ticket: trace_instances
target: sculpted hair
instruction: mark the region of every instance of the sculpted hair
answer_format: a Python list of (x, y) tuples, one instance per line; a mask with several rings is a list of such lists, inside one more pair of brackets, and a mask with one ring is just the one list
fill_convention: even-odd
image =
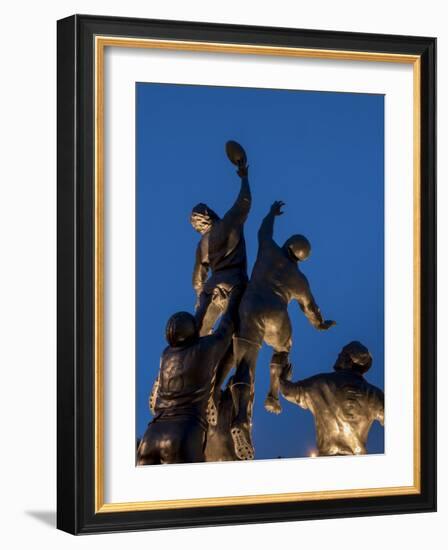
[(364, 374), (372, 367), (373, 359), (368, 349), (358, 341), (353, 341), (343, 347), (339, 355), (333, 368), (337, 371), (346, 370), (351, 370), (359, 373)]
[(211, 225), (215, 221), (220, 219), (218, 215), (209, 207), (204, 203), (198, 203), (192, 210), (190, 217), (190, 221), (194, 228), (200, 225)]
[(181, 311), (176, 313), (169, 318), (166, 327), (166, 339), (169, 345), (175, 347), (181, 345), (185, 345), (193, 341), (198, 337), (198, 333), (195, 318), (190, 313)]

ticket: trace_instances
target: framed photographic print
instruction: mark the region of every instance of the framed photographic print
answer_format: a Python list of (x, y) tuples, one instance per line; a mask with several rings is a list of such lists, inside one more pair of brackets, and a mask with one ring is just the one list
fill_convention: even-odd
[(435, 38), (429, 38), (75, 15), (58, 22), (58, 528), (74, 534), (116, 531), (434, 511), (436, 506), (435, 209)]

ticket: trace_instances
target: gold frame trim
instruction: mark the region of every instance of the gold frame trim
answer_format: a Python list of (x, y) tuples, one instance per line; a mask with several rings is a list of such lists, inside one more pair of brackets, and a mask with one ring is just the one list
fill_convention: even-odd
[[(94, 503), (95, 513), (102, 513), (234, 505), (323, 500), (417, 494), (421, 493), (421, 470), (420, 377), (421, 359), (420, 326), (420, 281), (421, 259), (420, 233), (421, 221), (420, 207), (421, 195), (421, 143), (420, 139), (421, 109), (420, 89), (421, 85), (421, 56), (382, 53), (267, 46), (187, 41), (126, 38), (107, 36), (96, 36), (94, 45), (95, 65), (95, 266), (95, 317), (94, 321), (95, 331), (94, 359), (95, 379), (95, 427), (95, 468), (95, 492)], [(412, 486), (374, 488), (239, 496), (117, 503), (104, 503), (104, 52), (106, 47), (144, 48), (215, 53), (228, 53), (342, 60), (413, 64), (413, 143), (414, 255), (413, 277), (414, 317), (414, 390), (413, 394), (414, 414), (414, 478)]]

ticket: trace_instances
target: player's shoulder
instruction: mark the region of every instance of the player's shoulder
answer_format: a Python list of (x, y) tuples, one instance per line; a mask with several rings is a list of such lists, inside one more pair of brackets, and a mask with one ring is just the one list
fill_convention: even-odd
[(214, 344), (221, 339), (221, 334), (219, 329), (214, 332), (205, 336), (201, 336), (196, 344), (192, 348), (192, 354), (197, 352), (204, 353), (213, 350)]
[(206, 241), (215, 242), (220, 241), (224, 238), (226, 238), (233, 226), (232, 225), (231, 220), (226, 214), (224, 217), (219, 219), (214, 222), (210, 230), (204, 236), (208, 236)]
[(334, 379), (331, 375), (335, 373), (319, 373), (315, 375), (314, 375), (303, 380), (301, 382), (304, 387), (309, 387), (321, 385), (329, 383), (331, 383)]
[(366, 381), (365, 381), (367, 385), (369, 392), (373, 397), (379, 401), (384, 401), (384, 394), (383, 390), (382, 390), (376, 386)]
[(282, 248), (277, 244), (273, 238), (269, 238), (262, 241), (260, 249), (262, 255), (267, 256), (277, 261), (283, 261), (287, 259)]
[(349, 371), (339, 370), (334, 370), (331, 372), (329, 372), (322, 375), (322, 381), (325, 381), (329, 384), (333, 385), (337, 387), (356, 387), (364, 393), (368, 393), (369, 390), (367, 381), (361, 376)]
[(341, 375), (346, 377), (350, 379), (353, 383), (367, 395), (377, 401), (384, 401), (384, 394), (382, 390), (376, 386), (372, 384), (363, 376), (358, 374), (352, 373), (344, 373), (343, 371), (339, 371)]
[(292, 267), (296, 278), (298, 282), (304, 286), (309, 286), (308, 278), (306, 276), (300, 269), (298, 265), (292, 263)]
[(162, 359), (168, 355), (170, 354), (173, 349), (172, 347), (168, 345), (168, 346), (165, 347), (162, 352)]

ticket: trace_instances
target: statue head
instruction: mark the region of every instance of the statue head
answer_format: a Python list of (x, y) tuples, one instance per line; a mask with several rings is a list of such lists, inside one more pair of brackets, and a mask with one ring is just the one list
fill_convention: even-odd
[(166, 327), (166, 339), (169, 345), (173, 347), (188, 345), (194, 343), (199, 338), (199, 334), (194, 316), (187, 312), (182, 311), (174, 314), (168, 320)]
[(302, 235), (296, 234), (287, 239), (282, 248), (288, 255), (293, 261), (303, 261), (307, 259), (311, 252), (311, 247), (310, 243), (307, 238)]
[(206, 233), (211, 227), (215, 221), (219, 220), (219, 216), (210, 208), (204, 203), (199, 203), (193, 208), (191, 213), (190, 220), (192, 225), (195, 230), (202, 234)]
[(373, 359), (368, 349), (358, 341), (353, 341), (343, 347), (334, 366), (334, 370), (339, 371), (345, 370), (355, 372), (363, 375), (369, 370), (372, 365)]

